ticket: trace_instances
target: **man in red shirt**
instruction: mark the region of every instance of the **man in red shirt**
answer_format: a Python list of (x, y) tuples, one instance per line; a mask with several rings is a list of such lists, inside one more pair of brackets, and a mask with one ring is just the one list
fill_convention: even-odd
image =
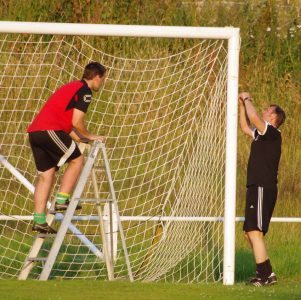
[(105, 80), (106, 70), (104, 66), (96, 62), (91, 62), (85, 67), (82, 80), (73, 81), (59, 88), (47, 101), (39, 113), (28, 128), (30, 146), (31, 146), (36, 166), (39, 173), (38, 183), (37, 183), (34, 194), (34, 202), (35, 206), (34, 219), (32, 231), (42, 233), (55, 233), (57, 232), (46, 223), (46, 205), (49, 197), (56, 171), (67, 161), (68, 165), (63, 175), (59, 192), (56, 197), (55, 207), (56, 211), (63, 211), (67, 209), (69, 202), (70, 195), (77, 181), (83, 166), (84, 159), (77, 145), (73, 139), (98, 140), (104, 142), (104, 137), (92, 134), (86, 129), (84, 119), (89, 105), (92, 100), (92, 91), (97, 92)]

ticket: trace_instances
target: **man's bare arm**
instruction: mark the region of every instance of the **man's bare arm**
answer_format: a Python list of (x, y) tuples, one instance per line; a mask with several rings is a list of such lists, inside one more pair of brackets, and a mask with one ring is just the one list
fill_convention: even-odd
[(245, 106), (243, 101), (242, 98), (242, 94), (240, 94), (239, 97), (238, 102), (239, 100), (239, 114), (240, 126), (243, 132), (248, 135), (252, 137), (253, 137), (253, 131), (250, 125), (250, 122), (246, 114)]
[(248, 135), (252, 137), (253, 137), (253, 132), (251, 128), (247, 118), (244, 104), (242, 103), (243, 104), (239, 104), (240, 116), (240, 126), (243, 132)]
[(79, 139), (95, 140), (99, 140), (103, 142), (104, 142), (105, 138), (102, 136), (95, 135), (90, 133), (86, 128), (84, 120), (85, 116), (85, 113), (80, 110), (74, 108), (72, 120), (72, 125), (75, 129), (75, 134), (73, 133), (70, 134), (72, 138), (76, 140), (76, 134)]
[[(255, 127), (260, 133), (264, 133), (264, 132), (266, 128), (266, 122), (260, 117), (255, 108), (252, 102), (252, 101), (251, 97), (249, 93), (244, 92), (239, 95), (239, 100), (244, 106), (245, 111), (246, 115), (246, 119), (247, 117), (254, 128)], [(249, 126), (250, 130), (252, 129)]]

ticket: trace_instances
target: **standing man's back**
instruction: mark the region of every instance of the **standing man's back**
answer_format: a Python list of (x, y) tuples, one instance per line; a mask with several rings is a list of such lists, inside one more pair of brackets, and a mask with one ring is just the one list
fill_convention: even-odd
[(271, 125), (272, 124), (266, 123), (266, 129), (261, 135), (256, 128), (254, 131), (254, 137), (251, 145), (251, 149), (250, 154), (247, 171), (247, 186), (256, 185), (267, 187), (274, 187), (277, 185), (278, 169), (281, 153), (281, 147), (282, 141), (281, 134), (280, 130)]

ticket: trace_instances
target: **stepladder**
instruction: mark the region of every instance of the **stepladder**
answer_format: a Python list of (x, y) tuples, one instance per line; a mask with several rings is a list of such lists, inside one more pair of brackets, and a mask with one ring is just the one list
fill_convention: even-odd
[[(80, 243), (84, 243), (106, 266), (107, 276), (109, 280), (114, 280), (114, 262), (116, 254), (114, 250), (114, 246), (113, 241), (116, 237), (116, 228), (114, 228), (113, 219), (119, 235), (130, 281), (132, 281), (133, 277), (126, 245), (124, 232), (120, 218), (117, 200), (112, 178), (110, 166), (105, 145), (99, 141), (94, 141), (92, 145), (83, 168), (76, 185), (68, 207), (64, 214), (54, 212), (55, 199), (53, 202), (47, 214), (47, 222), (50, 226), (58, 220), (61, 222), (56, 234), (39, 234), (35, 236), (32, 246), (20, 272), (18, 280), (26, 280), (36, 263), (42, 264), (39, 280), (47, 280), (51, 275), (52, 270), (64, 242), (66, 235), (70, 232), (79, 239)], [(76, 209), (79, 204), (83, 205), (86, 203), (93, 204), (96, 208), (100, 231), (99, 234), (102, 241), (102, 250), (96, 246), (84, 235), (80, 231), (72, 222), (73, 218), (75, 217)], [(94, 166), (98, 158), (102, 160), (102, 170), (104, 174), (103, 180), (106, 180), (109, 192), (109, 196), (105, 198), (101, 198), (98, 184), (97, 171), (98, 166)], [(92, 184), (94, 194), (94, 198), (83, 198), (82, 195), (89, 179)], [(41, 256), (40, 252), (46, 240), (51, 244), (50, 248), (46, 256)], [(106, 229), (106, 225), (104, 219), (104, 211), (103, 206), (107, 212), (110, 226), (109, 235)]]

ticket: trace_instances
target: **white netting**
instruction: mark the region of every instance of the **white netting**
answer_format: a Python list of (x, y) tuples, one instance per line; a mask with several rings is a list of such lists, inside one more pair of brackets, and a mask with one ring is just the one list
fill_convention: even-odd
[[(87, 116), (89, 131), (108, 137), (106, 144), (128, 251), (134, 279), (151, 281), (158, 280), (191, 282), (220, 280), (223, 248), (223, 223), (204, 219), (207, 217), (224, 217), (224, 194), (227, 55), (225, 41), (216, 40), (194, 41), (175, 40), (175, 42), (152, 39), (147, 40), (123, 39), (115, 43), (111, 41), (106, 51), (101, 51), (97, 38), (89, 39), (59, 36), (2, 35), (0, 42), (0, 132), (1, 154), (31, 182), (35, 182), (36, 172), (26, 133), (27, 126), (53, 91), (67, 82), (81, 77), (84, 66), (91, 60), (99, 61), (107, 67), (108, 75), (104, 88), (95, 95)], [(31, 232), (31, 218), (33, 211), (33, 196), (5, 167), (0, 164), (0, 278), (17, 278), (35, 237)], [(73, 232), (68, 232), (51, 274), (51, 278), (106, 278), (106, 266)], [(96, 207), (90, 204), (85, 206), (77, 216), (86, 216), (85, 220), (74, 220), (73, 225), (101, 251), (102, 245)], [(113, 234), (115, 252), (114, 271), (116, 278), (122, 278), (128, 275), (119, 235)], [(102, 172), (97, 172), (102, 199), (108, 196), (108, 187)], [(41, 265), (37, 263), (29, 278), (37, 278), (41, 271)], [(51, 244), (51, 238), (44, 245), (40, 256), (46, 256)], [(83, 197), (93, 197), (91, 179)], [(132, 58), (122, 58), (122, 48), (127, 48)], [(110, 40), (101, 38), (102, 46)], [(56, 182), (53, 195), (58, 187)], [(100, 159), (96, 165), (103, 164)]]

